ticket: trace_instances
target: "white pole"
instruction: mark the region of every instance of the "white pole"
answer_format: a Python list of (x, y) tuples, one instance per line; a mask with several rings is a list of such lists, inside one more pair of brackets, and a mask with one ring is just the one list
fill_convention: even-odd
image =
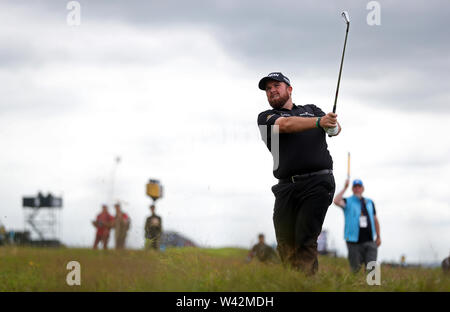
[(113, 160), (115, 161), (114, 164), (112, 175), (111, 188), (110, 201), (111, 205), (114, 205), (114, 193), (115, 181), (115, 177), (117, 169), (118, 166), (121, 160), (120, 156), (118, 156)]

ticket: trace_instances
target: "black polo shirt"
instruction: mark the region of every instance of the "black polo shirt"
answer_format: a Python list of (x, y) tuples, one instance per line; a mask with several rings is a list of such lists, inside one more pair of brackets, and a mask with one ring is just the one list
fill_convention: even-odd
[[(274, 176), (279, 179), (284, 179), (295, 175), (313, 172), (325, 169), (332, 169), (333, 165), (332, 159), (327, 147), (325, 132), (322, 128), (316, 128), (294, 133), (279, 133), (279, 162), (278, 167), (273, 172)], [(300, 106), (293, 105), (292, 111), (284, 108), (267, 110), (258, 115), (258, 123), (261, 131), (266, 131), (267, 139), (265, 142), (269, 150), (274, 154), (271, 150), (271, 144), (273, 133), (273, 125), (278, 118), (295, 116), (304, 117), (320, 117), (326, 115), (323, 111), (315, 105), (311, 104)], [(262, 132), (263, 139), (266, 135)]]

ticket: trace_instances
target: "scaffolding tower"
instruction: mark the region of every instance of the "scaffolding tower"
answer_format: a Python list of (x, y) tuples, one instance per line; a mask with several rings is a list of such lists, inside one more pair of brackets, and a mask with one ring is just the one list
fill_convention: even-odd
[(41, 246), (60, 246), (61, 244), (59, 237), (59, 233), (61, 232), (61, 224), (59, 216), (59, 212), (62, 208), (62, 198), (54, 196), (50, 193), (46, 196), (39, 192), (37, 197), (23, 197), (24, 218), (25, 230), (31, 232), (31, 244)]

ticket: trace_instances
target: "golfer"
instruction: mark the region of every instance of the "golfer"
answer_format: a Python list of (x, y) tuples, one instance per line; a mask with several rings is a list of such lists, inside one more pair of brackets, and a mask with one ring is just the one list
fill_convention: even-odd
[(326, 114), (319, 108), (312, 104), (296, 106), (292, 101), (292, 87), (289, 79), (280, 72), (273, 72), (259, 81), (259, 88), (265, 91), (269, 103), (272, 108), (259, 114), (258, 123), (263, 139), (273, 156), (274, 162), (273, 174), (280, 181), (271, 188), (275, 196), (273, 219), (277, 243), (277, 248), (283, 263), (311, 275), (316, 273), (318, 269), (317, 248), (317, 239), (321, 231), (323, 222), (328, 208), (332, 202), (335, 190), (335, 183), (332, 171), (333, 161), (327, 148), (326, 135), (335, 136), (340, 133), (341, 128), (337, 121), (337, 115), (333, 113)]

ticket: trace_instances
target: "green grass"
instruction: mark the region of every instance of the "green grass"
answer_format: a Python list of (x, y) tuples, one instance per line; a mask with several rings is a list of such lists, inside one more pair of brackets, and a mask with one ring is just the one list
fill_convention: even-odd
[[(345, 291), (450, 291), (450, 277), (443, 274), (440, 268), (399, 268), (381, 267), (381, 286), (367, 286), (365, 274), (361, 271), (358, 275), (350, 273), (347, 259), (338, 258), (319, 257), (319, 273), (312, 277), (307, 277), (299, 272), (283, 268), (281, 264), (263, 264), (254, 260), (250, 263), (245, 262), (247, 250), (234, 248), (212, 249), (189, 248), (169, 249), (162, 253), (141, 250), (109, 251), (98, 250), (61, 248), (57, 249), (0, 247), (0, 291), (174, 291), (179, 292), (202, 291), (250, 291), (255, 292), (278, 291)], [(67, 286), (65, 277), (69, 272), (66, 268), (67, 263), (74, 260), (81, 264), (81, 286)]]

